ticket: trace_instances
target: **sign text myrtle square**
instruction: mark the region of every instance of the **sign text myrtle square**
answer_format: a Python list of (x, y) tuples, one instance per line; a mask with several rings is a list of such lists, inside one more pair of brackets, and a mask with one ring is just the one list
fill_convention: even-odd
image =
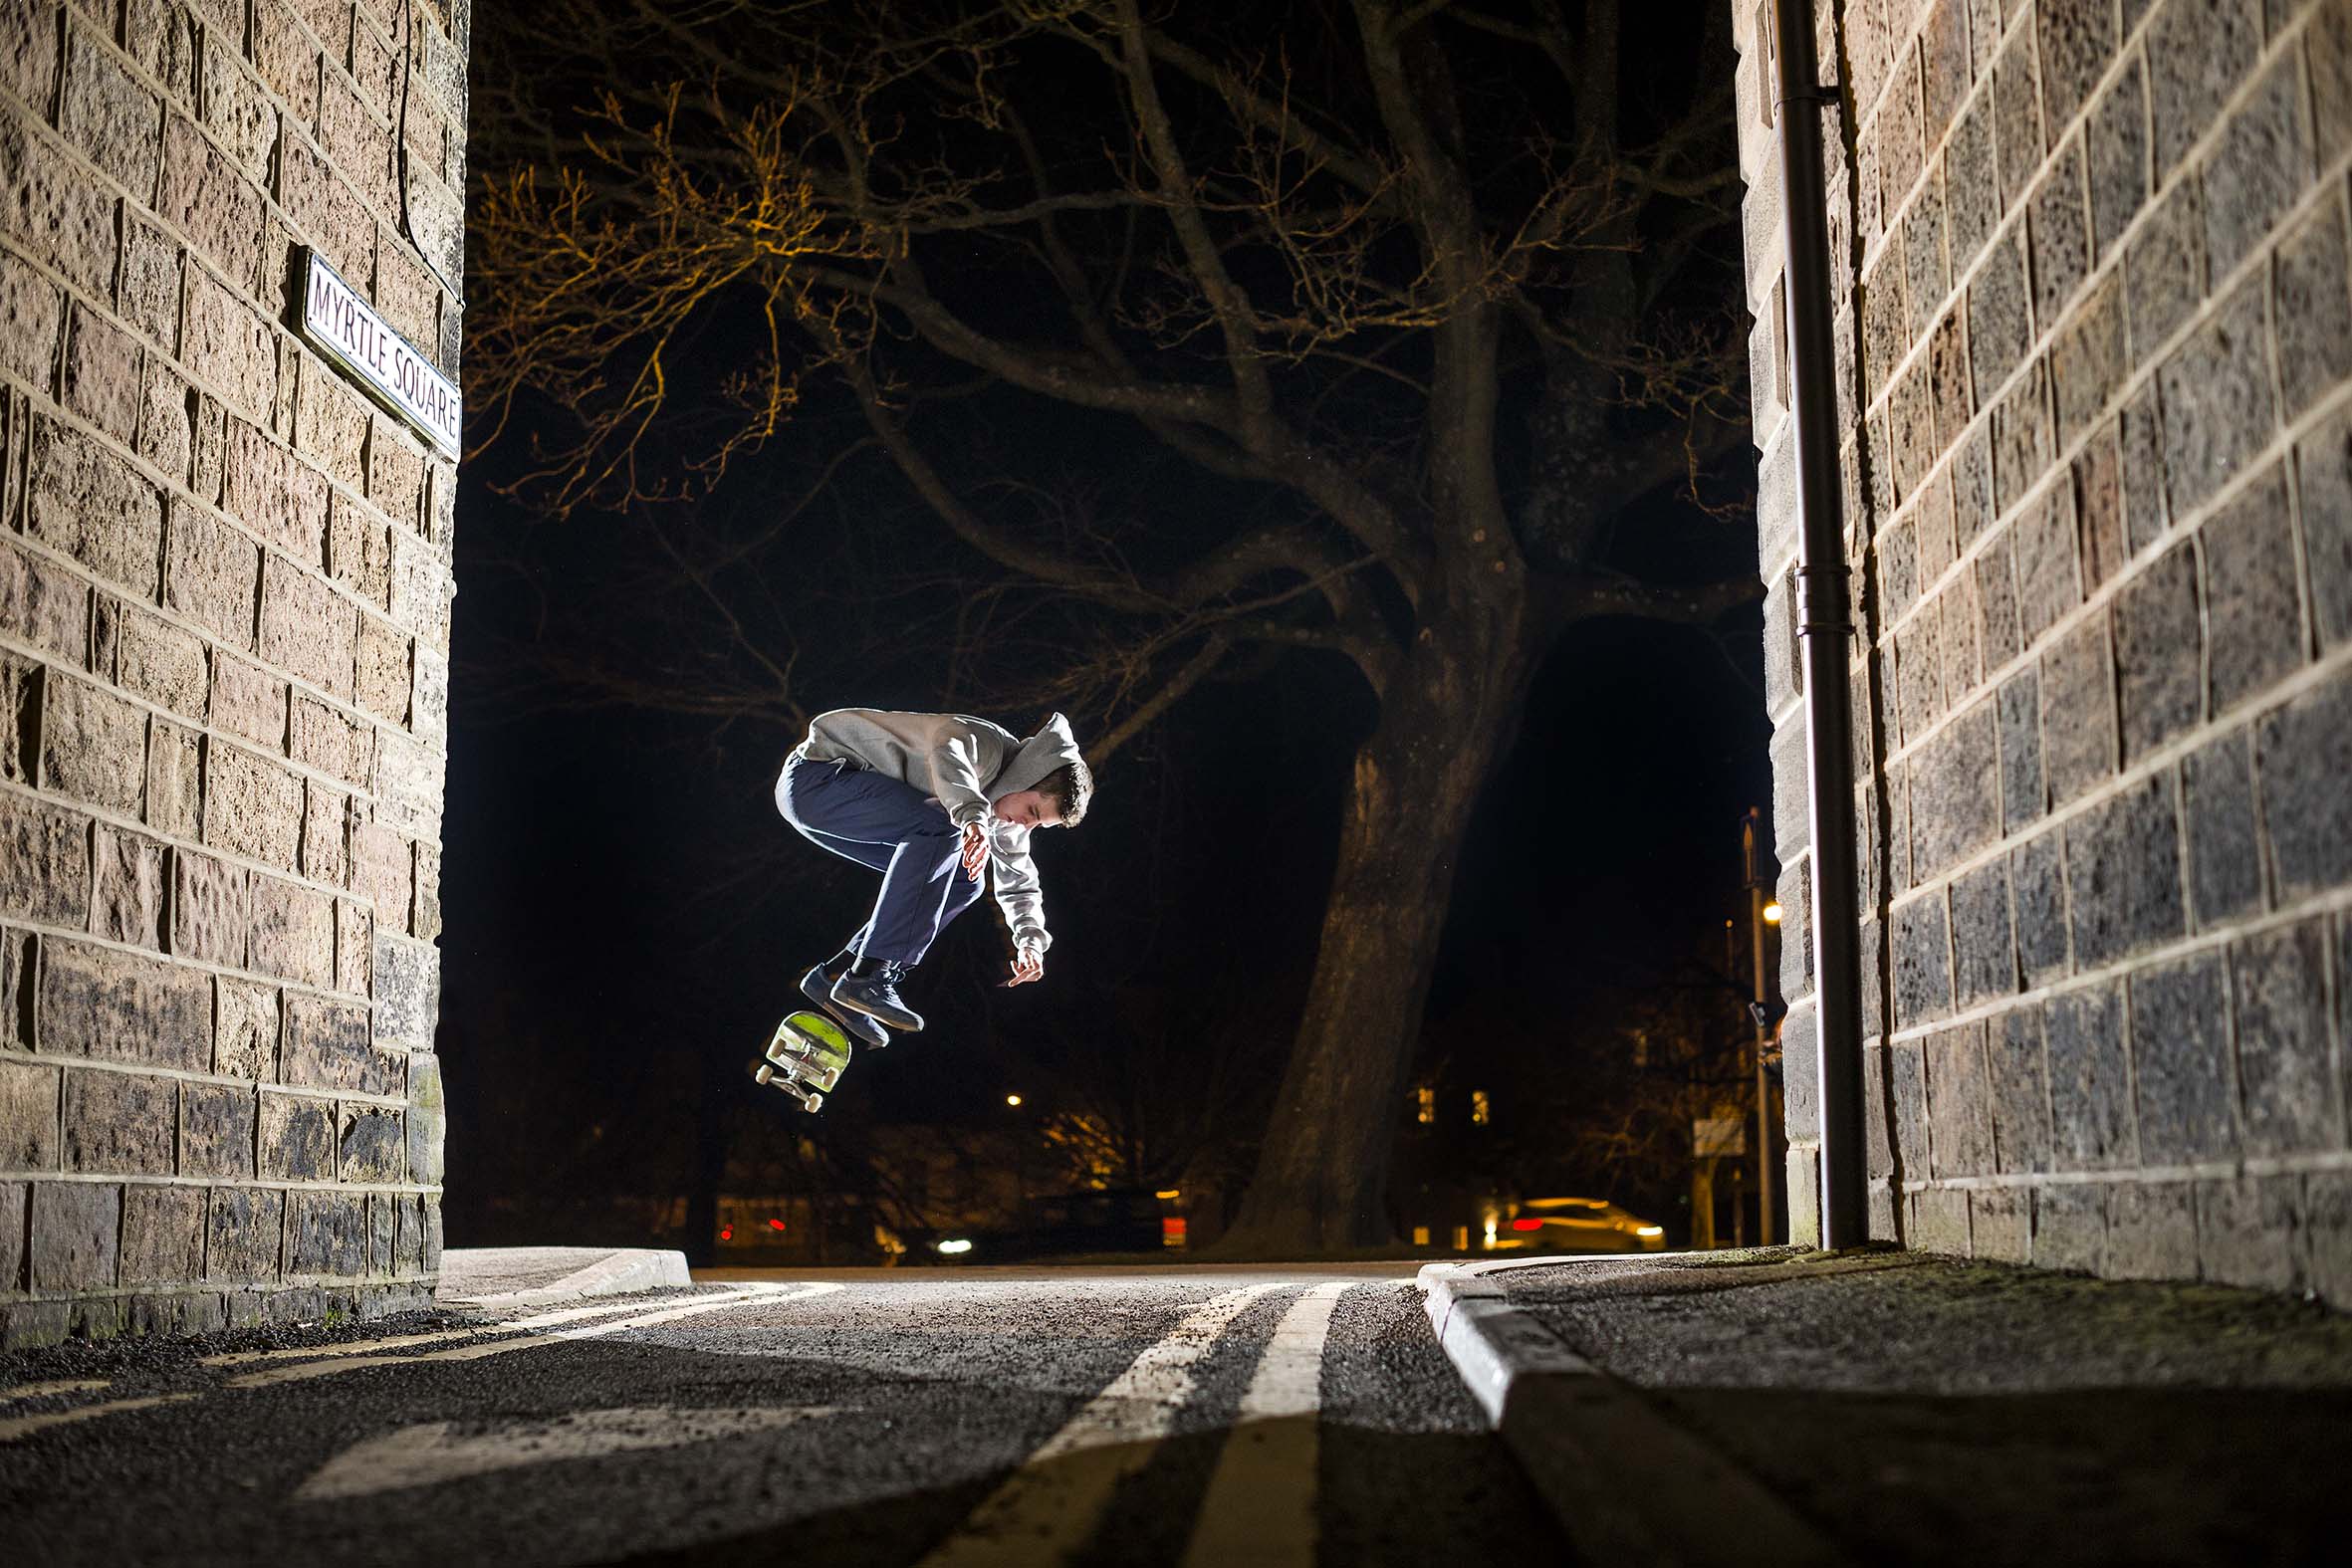
[(458, 386), (436, 369), (422, 352), (395, 331), (315, 251), (306, 251), (301, 323), (304, 336), (389, 409), (421, 432), (442, 455), (455, 459), (460, 453), (461, 403)]

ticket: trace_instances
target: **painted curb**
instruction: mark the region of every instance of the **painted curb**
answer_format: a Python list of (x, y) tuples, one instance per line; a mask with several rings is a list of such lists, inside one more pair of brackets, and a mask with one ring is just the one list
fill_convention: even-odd
[[(624, 1294), (667, 1288), (687, 1288), (692, 1282), (683, 1251), (635, 1248), (618, 1249), (544, 1286), (479, 1295), (443, 1295), (443, 1304), (489, 1310), (542, 1305), (589, 1297)], [(526, 1253), (532, 1249), (497, 1249), (509, 1253)], [(448, 1254), (443, 1255), (446, 1276)]]
[(1761, 1568), (1776, 1565), (1843, 1564), (1845, 1555), (1753, 1476), (1570, 1348), (1531, 1314), (1512, 1306), (1491, 1265), (1430, 1264), (1417, 1277), (1440, 1347), (1580, 1554), (1591, 1561)]

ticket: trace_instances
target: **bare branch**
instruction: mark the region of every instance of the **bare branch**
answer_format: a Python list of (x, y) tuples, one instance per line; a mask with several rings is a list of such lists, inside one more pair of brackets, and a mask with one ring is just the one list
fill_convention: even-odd
[(1545, 580), (1539, 593), (1547, 616), (1560, 624), (1592, 618), (1620, 617), (1705, 627), (1735, 606), (1763, 597), (1763, 585), (1751, 575), (1692, 585), (1663, 585), (1623, 576), (1591, 575)]
[(1137, 586), (993, 528), (959, 498), (885, 404), (864, 363), (854, 356), (844, 356), (840, 367), (876, 437), (926, 504), (957, 537), (997, 563), (1036, 579), (1082, 592), (1102, 601), (1146, 608), (1148, 600)]
[(1256, 326), (1247, 299), (1228, 272), (1196, 204), (1197, 188), (1180, 152), (1177, 136), (1152, 78), (1151, 61), (1133, 0), (1117, 0), (1117, 15), (1129, 93), (1175, 228), (1193, 276), (1209, 302), (1223, 336), (1245, 426), (1260, 426), (1271, 405), (1271, 384), (1259, 350)]
[(1239, 72), (1216, 63), (1200, 52), (1155, 30), (1146, 36), (1152, 56), (1215, 91), (1245, 123), (1276, 135), (1283, 144), (1298, 148), (1319, 168), (1326, 169), (1367, 197), (1384, 198), (1392, 181), (1375, 158), (1306, 123), (1302, 112), (1286, 96), (1270, 99)]
[(1097, 767), (1159, 719), (1170, 707), (1213, 671), (1223, 659), (1230, 643), (1222, 633), (1211, 633), (1195, 656), (1171, 675), (1150, 698), (1132, 710), (1114, 726), (1088, 743), (1090, 762)]

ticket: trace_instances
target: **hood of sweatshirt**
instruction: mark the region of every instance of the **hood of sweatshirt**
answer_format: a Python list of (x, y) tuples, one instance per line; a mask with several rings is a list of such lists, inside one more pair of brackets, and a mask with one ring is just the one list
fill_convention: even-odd
[(994, 780), (985, 786), (991, 802), (1011, 793), (1031, 788), (1058, 769), (1079, 760), (1081, 755), (1065, 716), (1054, 712), (1035, 735), (1024, 740)]

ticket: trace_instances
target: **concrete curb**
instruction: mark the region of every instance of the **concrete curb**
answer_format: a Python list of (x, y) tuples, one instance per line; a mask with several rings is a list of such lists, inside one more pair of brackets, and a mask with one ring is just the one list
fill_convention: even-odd
[(1838, 1564), (1846, 1560), (1841, 1552), (1759, 1481), (1566, 1345), (1534, 1316), (1510, 1305), (1502, 1283), (1486, 1276), (1502, 1267), (1534, 1265), (1532, 1259), (1505, 1264), (1430, 1264), (1417, 1280), (1441, 1348), (1582, 1556), (1592, 1561), (1699, 1565)]
[(576, 1267), (546, 1284), (474, 1294), (450, 1289), (451, 1274), (497, 1277), (530, 1272), (535, 1252), (561, 1257), (569, 1248), (497, 1248), (444, 1252), (442, 1303), (481, 1310), (528, 1307), (584, 1298), (689, 1286), (692, 1282), (683, 1251), (635, 1248), (614, 1249), (584, 1266)]

